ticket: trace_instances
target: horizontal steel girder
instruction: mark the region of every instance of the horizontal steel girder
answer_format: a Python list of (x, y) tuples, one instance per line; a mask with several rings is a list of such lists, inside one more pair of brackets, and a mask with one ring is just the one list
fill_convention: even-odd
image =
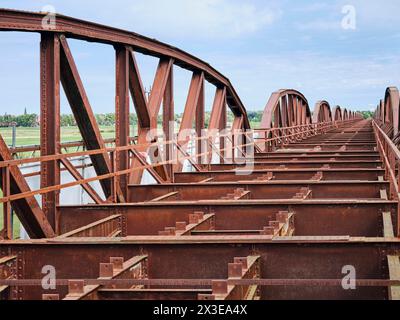
[[(32, 241), (24, 243), (1, 243), (3, 249), (23, 255), (25, 263), (24, 278), (39, 279), (43, 276), (41, 272), (43, 265), (55, 265), (58, 279), (96, 279), (98, 275), (98, 265), (113, 256), (120, 256), (128, 259), (135, 255), (146, 253), (149, 258), (149, 279), (223, 279), (227, 277), (227, 266), (236, 256), (246, 256), (255, 253), (261, 257), (260, 277), (264, 279), (343, 279), (342, 269), (346, 264), (356, 267), (358, 279), (388, 279), (387, 265), (386, 256), (400, 254), (400, 241), (395, 240), (337, 237), (320, 238), (298, 238), (270, 241), (261, 236), (251, 236), (247, 237), (203, 237), (202, 241), (187, 237), (182, 239), (163, 237), (150, 237), (102, 240), (85, 238), (81, 239)], [(359, 287), (355, 290), (344, 290), (340, 287), (320, 286), (302, 286), (276, 287), (262, 287), (261, 292), (262, 299), (329, 299), (388, 299), (388, 290), (384, 287)], [(43, 292), (41, 287), (26, 287), (23, 291), (23, 298), (28, 299), (40, 299)], [(67, 287), (62, 287), (57, 290), (62, 296), (67, 293)], [(185, 257), (184, 264), (181, 257)]]
[(126, 217), (127, 235), (156, 235), (166, 227), (173, 227), (177, 222), (184, 221), (188, 222), (188, 215), (198, 211), (215, 214), (215, 230), (261, 230), (276, 218), (276, 214), (280, 211), (289, 211), (295, 213), (295, 235), (314, 236), (343, 235), (375, 237), (383, 236), (382, 223), (382, 212), (392, 212), (393, 225), (397, 227), (397, 219), (395, 214), (397, 209), (397, 203), (383, 200), (358, 201), (350, 200), (313, 200), (301, 201), (291, 200), (215, 201), (149, 203), (111, 206), (98, 205), (94, 206), (68, 206), (60, 207), (60, 227), (63, 233), (82, 227), (88, 224), (115, 214), (121, 214)]
[(292, 199), (300, 189), (305, 187), (311, 189), (311, 199), (353, 199), (357, 198), (362, 199), (380, 199), (380, 190), (390, 191), (388, 182), (368, 181), (276, 181), (272, 180), (267, 182), (263, 181), (257, 181), (244, 183), (240, 182), (222, 183), (224, 182), (212, 182), (200, 184), (194, 183), (179, 184), (147, 185), (133, 185), (129, 186), (129, 202), (142, 202), (149, 201), (170, 193), (177, 192), (174, 196), (166, 198), (165, 201), (177, 200), (190, 201), (211, 199), (218, 200), (239, 188), (249, 192), (246, 199)]

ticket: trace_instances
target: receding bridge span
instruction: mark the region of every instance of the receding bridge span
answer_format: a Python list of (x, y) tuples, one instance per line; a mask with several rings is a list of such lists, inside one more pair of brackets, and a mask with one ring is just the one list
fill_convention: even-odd
[[(0, 299), (131, 300), (164, 299), (210, 300), (271, 299), (400, 299), (399, 148), (399, 91), (393, 87), (388, 88), (378, 106), (373, 119), (363, 119), (362, 115), (321, 98), (313, 107), (302, 93), (294, 89), (280, 89), (272, 94), (264, 107), (260, 128), (252, 128), (244, 105), (229, 79), (205, 62), (173, 46), (130, 32), (56, 14), (54, 25), (42, 24), (47, 14), (0, 9), (0, 31), (36, 32), (40, 34), (40, 145), (10, 148), (0, 135), (0, 169), (3, 215), (0, 245)], [(91, 104), (69, 45), (70, 39), (107, 44), (115, 50), (115, 139), (104, 140), (94, 115), (96, 110)], [(174, 122), (174, 70), (178, 66), (192, 72), (182, 118), (175, 131), (170, 131), (170, 122)], [(83, 141), (61, 144), (60, 121), (60, 92), (63, 88)], [(145, 93), (138, 64), (137, 52), (159, 60), (150, 95)], [(60, 201), (60, 193), (79, 186), (90, 198), (89, 203), (68, 205)], [(57, 290), (45, 290), (41, 285), (42, 269), (46, 264), (57, 268)], [(346, 290), (341, 286), (344, 266), (353, 266), (358, 274), (356, 290)], [(215, 92), (209, 122), (205, 120), (205, 82), (213, 84)], [(17, 215), (30, 240), (13, 239), (12, 212)], [(30, 174), (40, 176), (40, 186), (34, 189), (22, 169), (29, 164), (39, 165), (41, 170)], [(89, 177), (72, 160), (83, 156), (96, 174)], [(131, 136), (129, 118), (134, 109), (138, 119), (138, 135)], [(161, 113), (163, 134), (155, 133)], [(153, 184), (143, 184), (145, 173), (153, 179)], [(62, 181), (61, 172), (68, 172), (72, 180)], [(26, 152), (35, 152), (33, 157), (19, 157)], [(229, 124), (227, 110), (233, 112), (233, 120)], [(71, 146), (82, 149), (71, 152)]]

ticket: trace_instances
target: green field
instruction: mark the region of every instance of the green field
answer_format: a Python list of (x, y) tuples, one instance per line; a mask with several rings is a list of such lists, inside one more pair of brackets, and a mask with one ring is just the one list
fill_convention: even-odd
[[(17, 146), (38, 145), (40, 144), (40, 131), (39, 127), (31, 128), (17, 127), (17, 135), (16, 142)], [(64, 142), (78, 141), (82, 140), (80, 133), (77, 127), (61, 127), (61, 141)], [(104, 139), (115, 138), (115, 130), (114, 126), (103, 126), (99, 128)], [(5, 140), (7, 144), (11, 144), (12, 140), (12, 128), (0, 128), (0, 134)]]

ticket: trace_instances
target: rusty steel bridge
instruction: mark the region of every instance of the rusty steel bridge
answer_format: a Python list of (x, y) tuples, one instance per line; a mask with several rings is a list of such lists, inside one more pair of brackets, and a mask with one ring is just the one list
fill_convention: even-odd
[[(41, 24), (46, 14), (0, 9), (0, 31), (36, 32), (40, 34), (40, 146), (9, 148), (0, 135), (0, 166), (4, 228), (1, 232), (0, 249), (0, 299), (107, 300), (123, 299), (256, 300), (279, 299), (400, 299), (400, 273), (399, 182), (400, 156), (399, 91), (393, 87), (387, 89), (377, 108), (374, 119), (364, 120), (361, 115), (323, 100), (316, 102), (313, 112), (304, 94), (286, 88), (274, 92), (266, 104), (260, 128), (251, 128), (244, 105), (228, 78), (200, 59), (170, 45), (130, 32), (60, 15), (56, 15), (56, 25), (50, 31)], [(115, 94), (116, 138), (109, 140), (103, 139), (68, 43), (69, 39), (107, 44), (115, 48)], [(170, 133), (169, 123), (174, 121), (174, 69), (176, 65), (193, 73), (179, 131)], [(83, 142), (62, 144), (60, 140), (60, 92), (62, 86), (82, 136)], [(135, 53), (151, 56), (159, 61), (150, 96), (145, 93)], [(89, 204), (66, 205), (60, 202), (60, 191), (79, 186), (91, 199)], [(40, 164), (40, 171), (31, 174), (40, 175), (40, 187), (33, 191), (21, 169), (26, 164)], [(216, 87), (209, 125), (205, 126), (205, 82)], [(86, 178), (72, 160), (77, 157), (87, 157), (96, 173), (94, 177)], [(56, 289), (41, 286), (44, 266), (53, 266), (56, 271)], [(12, 211), (17, 215), (30, 240), (13, 240)], [(356, 287), (351, 290), (343, 288), (343, 269), (351, 265), (356, 271)], [(138, 119), (138, 136), (130, 136), (130, 96)], [(164, 135), (150, 135), (157, 127), (157, 116), (162, 112)], [(141, 183), (145, 171), (157, 182), (148, 186)], [(74, 182), (63, 183), (60, 177), (62, 171), (69, 172)], [(34, 151), (40, 154), (27, 158), (18, 157), (19, 153)], [(234, 114), (234, 121), (228, 129), (227, 110)], [(83, 146), (82, 151), (66, 152), (73, 146)], [(183, 162), (189, 163), (192, 171), (183, 170)], [(195, 137), (185, 134), (188, 130), (195, 131)], [(100, 191), (92, 186), (99, 182)]]

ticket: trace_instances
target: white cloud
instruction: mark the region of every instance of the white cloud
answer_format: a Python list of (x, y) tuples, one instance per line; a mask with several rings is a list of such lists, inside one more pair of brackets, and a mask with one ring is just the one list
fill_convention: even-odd
[(272, 24), (281, 14), (280, 10), (267, 7), (264, 5), (257, 5), (253, 3), (229, 0), (210, 0), (198, 1), (176, 0), (165, 1), (163, 0), (149, 0), (145, 1), (138, 1), (130, 5), (130, 9), (125, 15), (125, 20), (127, 20), (126, 14), (131, 15), (130, 26), (133, 30), (146, 31), (146, 34), (151, 33), (158, 36), (167, 37), (172, 34), (176, 37), (215, 38), (233, 38), (254, 33)]

